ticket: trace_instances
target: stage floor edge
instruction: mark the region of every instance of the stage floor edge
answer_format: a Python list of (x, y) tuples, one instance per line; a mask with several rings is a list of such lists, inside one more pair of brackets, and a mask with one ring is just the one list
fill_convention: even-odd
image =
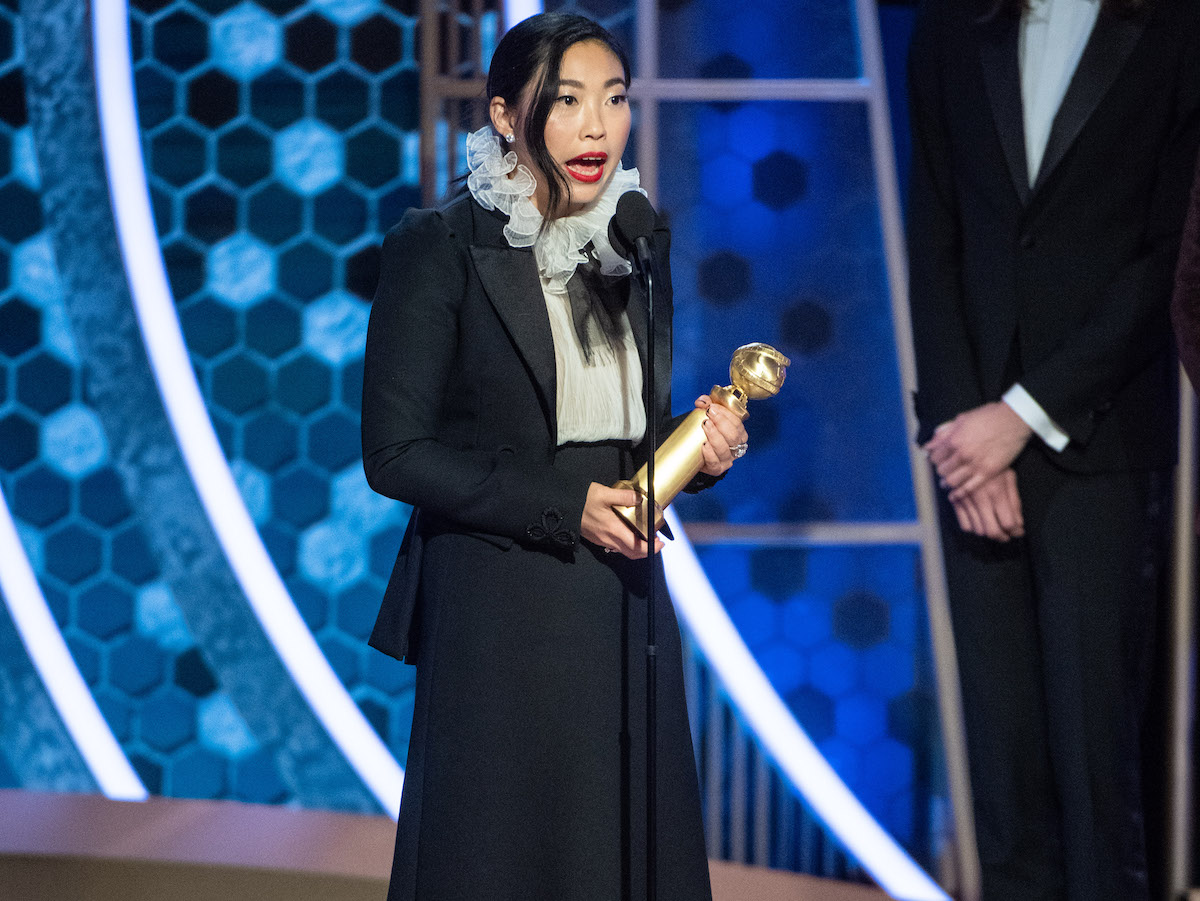
[[(214, 897), (234, 901), (380, 901), (384, 898), (395, 828), (390, 818), (227, 801), (152, 798), (144, 802), (122, 802), (95, 795), (0, 790), (0, 881), (6, 901), (142, 901), (208, 901)], [(874, 888), (720, 861), (710, 861), (715, 901), (880, 901), (888, 896)]]

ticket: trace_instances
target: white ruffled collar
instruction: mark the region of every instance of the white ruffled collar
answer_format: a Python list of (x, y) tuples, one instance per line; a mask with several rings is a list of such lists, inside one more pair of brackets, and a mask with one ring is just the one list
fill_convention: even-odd
[(562, 292), (579, 264), (587, 261), (582, 249), (591, 242), (603, 275), (617, 276), (631, 273), (631, 264), (613, 249), (608, 238), (608, 225), (621, 195), (632, 190), (647, 193), (640, 187), (638, 169), (625, 170), (620, 163), (607, 187), (597, 199), (577, 213), (555, 219), (542, 231), (543, 218), (530, 199), (536, 189), (536, 180), (528, 168), (518, 163), (515, 151), (502, 152), (500, 140), (488, 125), (467, 137), (468, 188), (475, 200), (487, 210), (497, 209), (510, 217), (503, 231), (510, 246), (520, 248), (532, 246), (539, 272), (551, 291)]

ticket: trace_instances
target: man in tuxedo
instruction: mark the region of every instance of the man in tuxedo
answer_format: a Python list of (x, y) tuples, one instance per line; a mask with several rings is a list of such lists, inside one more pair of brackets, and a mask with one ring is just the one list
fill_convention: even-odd
[(1181, 0), (928, 0), (917, 21), (909, 62), (913, 166), (908, 226), (919, 436), (939, 477), (944, 554), (961, 678), (985, 901), (1143, 901), (1148, 898), (1140, 748), (1158, 599), (1165, 579), (1166, 513), (1175, 444), (1175, 376), (1167, 309), (1192, 167), (1200, 140), (1200, 2)]

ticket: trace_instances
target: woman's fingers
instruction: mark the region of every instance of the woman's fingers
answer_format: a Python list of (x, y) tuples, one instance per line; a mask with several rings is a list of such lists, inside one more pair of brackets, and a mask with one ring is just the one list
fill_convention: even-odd
[(707, 447), (711, 448), (717, 459), (723, 463), (731, 463), (733, 458), (729, 440), (723, 435), (712, 419), (707, 419), (704, 424), (704, 429), (707, 440)]
[(748, 443), (748, 437), (742, 420), (722, 405), (713, 403), (709, 397), (705, 396), (696, 400), (696, 408), (707, 409), (707, 416), (703, 425), (706, 442), (702, 450), (702, 470), (709, 475), (719, 476), (729, 469), (735, 458), (733, 448)]
[(618, 550), (616, 538), (619, 534), (616, 529), (617, 524), (623, 524), (612, 508), (616, 506), (631, 506), (637, 503), (638, 494), (631, 489), (616, 489), (594, 482), (589, 487), (584, 506), (580, 527), (582, 537), (593, 543), (610, 550)]
[[(628, 534), (627, 545), (623, 543), (618, 550), (622, 555), (630, 559), (645, 559), (648, 555), (648, 549), (647, 542), (635, 535), (632, 531), (627, 529)], [(656, 551), (661, 551), (665, 543), (656, 534), (655, 539), (655, 547)]]
[(731, 446), (748, 442), (748, 437), (743, 420), (721, 404), (711, 404), (708, 408), (708, 420), (714, 424), (721, 434)]
[[(580, 528), (582, 537), (608, 551), (618, 553), (631, 559), (642, 559), (648, 555), (648, 546), (615, 511), (614, 507), (632, 507), (639, 503), (639, 494), (631, 489), (617, 489), (592, 482), (587, 495)], [(656, 537), (656, 549), (661, 549), (664, 543)]]
[[(622, 520), (614, 515), (612, 531), (607, 535), (607, 541), (602, 545), (610, 551), (618, 553), (630, 559), (645, 559), (648, 555), (648, 546), (646, 541), (639, 536)], [(664, 541), (656, 535), (655, 540), (656, 551), (662, 549)]]
[(589, 491), (588, 500), (590, 504), (594, 493), (597, 504), (609, 507), (624, 507), (635, 506), (639, 499), (639, 495), (634, 489), (619, 489), (601, 485), (593, 482), (593, 488)]

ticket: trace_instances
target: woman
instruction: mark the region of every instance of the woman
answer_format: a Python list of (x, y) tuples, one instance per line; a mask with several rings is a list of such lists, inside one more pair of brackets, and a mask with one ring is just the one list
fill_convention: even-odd
[[(387, 238), (366, 348), (363, 412), (364, 464), (373, 489), (416, 508), (373, 634), (373, 646), (418, 665), (414, 717), (389, 899), (590, 901), (641, 897), (645, 887), (644, 639), (648, 549), (611, 510), (637, 501), (633, 493), (606, 487), (633, 473), (647, 454), (641, 380), (646, 298), (606, 239), (608, 224), (620, 193), (637, 188), (637, 172), (620, 168), (630, 126), (627, 59), (606, 30), (577, 16), (540, 15), (512, 28), (494, 53), (488, 84), (491, 124), (470, 138), (468, 190), (438, 211), (410, 211)], [(683, 694), (680, 642), (657, 557), (658, 600), (658, 895), (664, 901), (710, 898), (694, 761)], [(669, 235), (655, 231), (658, 393), (652, 408), (669, 435), (670, 327)], [(695, 404), (710, 411), (700, 488), (722, 474), (747, 441), (740, 421), (702, 396)]]

